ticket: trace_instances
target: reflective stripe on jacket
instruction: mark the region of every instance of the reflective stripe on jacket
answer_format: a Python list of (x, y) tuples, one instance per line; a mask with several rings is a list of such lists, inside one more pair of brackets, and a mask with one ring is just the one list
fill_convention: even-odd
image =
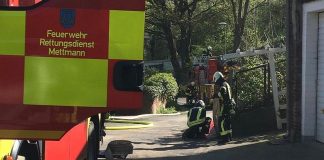
[(205, 122), (206, 118), (206, 109), (205, 109), (201, 107), (195, 107), (191, 109), (190, 110), (188, 113), (188, 119), (187, 123), (188, 127), (191, 127), (202, 123)]

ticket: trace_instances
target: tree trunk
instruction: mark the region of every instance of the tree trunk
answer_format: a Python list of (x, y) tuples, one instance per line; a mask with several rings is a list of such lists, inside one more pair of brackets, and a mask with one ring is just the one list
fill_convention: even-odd
[(287, 0), (287, 29), (288, 27), (287, 36), (288, 56), (287, 73), (288, 79), (287, 84), (288, 112), (288, 137), (291, 142), (297, 142), (301, 140), (301, 106), (302, 84), (302, 41), (302, 2), (294, 0)]
[(180, 81), (183, 82), (185, 82), (189, 80), (189, 72), (192, 68), (190, 67), (192, 66), (190, 57), (191, 47), (191, 38), (192, 28), (190, 24), (188, 25), (182, 25), (181, 28), (181, 38), (179, 42), (179, 51), (181, 58), (182, 66), (182, 70), (181, 74), (182, 74)]
[(156, 39), (154, 35), (153, 35), (151, 40), (150, 41), (150, 51), (151, 59), (154, 60), (155, 60), (155, 53)]
[(240, 30), (241, 27), (239, 25), (241, 24), (237, 24), (235, 25), (234, 34), (233, 45), (232, 52), (234, 52), (240, 47), (242, 34)]
[(244, 31), (246, 19), (248, 15), (249, 9), (250, 0), (241, 0), (237, 2), (236, 2), (233, 0), (231, 0), (232, 9), (234, 20), (234, 35), (232, 52), (235, 52), (240, 47), (241, 41)]
[(174, 71), (176, 80), (179, 81), (181, 78), (181, 67), (177, 58), (178, 53), (177, 52), (177, 48), (176, 44), (171, 28), (171, 23), (169, 22), (165, 22), (164, 27), (163, 25), (163, 30), (165, 34), (166, 39), (168, 44), (168, 48), (170, 53), (170, 58)]

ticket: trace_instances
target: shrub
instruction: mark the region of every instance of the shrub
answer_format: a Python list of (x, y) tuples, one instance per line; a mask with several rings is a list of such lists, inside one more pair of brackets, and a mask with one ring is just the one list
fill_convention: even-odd
[(160, 71), (155, 68), (151, 68), (147, 67), (146, 69), (145, 67), (145, 73), (144, 78), (146, 79), (155, 74), (160, 73), (158, 72)]
[(152, 99), (157, 98), (158, 98), (163, 101), (169, 101), (174, 100), (174, 99), (178, 92), (178, 86), (175, 79), (172, 75), (171, 73), (156, 73), (145, 79), (144, 84), (144, 92), (149, 95)]
[[(272, 93), (264, 95), (264, 91), (265, 87), (264, 81), (263, 68), (259, 68), (251, 70), (245, 72), (237, 73), (237, 87), (232, 89), (237, 89), (237, 97), (236, 101), (239, 108), (243, 109), (256, 109), (263, 106), (265, 102), (271, 102), (270, 105), (273, 105), (272, 100)], [(286, 83), (285, 79), (286, 75), (286, 59), (285, 54), (276, 54), (275, 58), (276, 60), (276, 73), (279, 91), (286, 87)], [(262, 56), (258, 56), (254, 57), (249, 57), (242, 60), (242, 68), (249, 69), (258, 66), (262, 64), (266, 64), (268, 61)], [(281, 101), (283, 104), (285, 100), (283, 96)], [(272, 92), (272, 87), (270, 89)], [(232, 91), (235, 93), (235, 90)], [(271, 86), (271, 81), (270, 84)]]
[(164, 107), (159, 107), (157, 110), (157, 114), (170, 114), (177, 113), (176, 108), (174, 107), (170, 107), (162, 108)]

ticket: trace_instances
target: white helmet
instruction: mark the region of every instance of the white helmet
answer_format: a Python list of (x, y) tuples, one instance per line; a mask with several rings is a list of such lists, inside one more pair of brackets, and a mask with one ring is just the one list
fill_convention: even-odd
[(205, 107), (205, 105), (204, 101), (200, 100), (198, 100), (196, 104), (198, 105), (196, 106), (200, 105), (198, 106)]
[(223, 74), (222, 73), (217, 71), (217, 72), (214, 73), (213, 78), (213, 82), (215, 82), (216, 83), (219, 79), (220, 77), (224, 78)]
[(212, 49), (211, 45), (210, 47), (209, 45), (207, 48), (208, 51), (211, 51)]

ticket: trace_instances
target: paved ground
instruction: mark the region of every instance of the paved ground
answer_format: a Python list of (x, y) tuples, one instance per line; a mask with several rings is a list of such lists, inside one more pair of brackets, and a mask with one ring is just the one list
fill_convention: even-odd
[(146, 160), (324, 160), (324, 144), (320, 144), (315, 142), (311, 143), (295, 144), (287, 144), (273, 145), (268, 142), (280, 133), (270, 133), (262, 135), (244, 138), (235, 138), (233, 142), (222, 146), (218, 145), (213, 137), (203, 140), (182, 141), (181, 135), (186, 128), (186, 117), (185, 113), (180, 115), (168, 116), (150, 116), (140, 119), (154, 122), (154, 126), (150, 128), (127, 130), (108, 131), (101, 148), (103, 151), (108, 143), (113, 140), (128, 140), (132, 142), (134, 146), (134, 153), (128, 156), (127, 159)]

